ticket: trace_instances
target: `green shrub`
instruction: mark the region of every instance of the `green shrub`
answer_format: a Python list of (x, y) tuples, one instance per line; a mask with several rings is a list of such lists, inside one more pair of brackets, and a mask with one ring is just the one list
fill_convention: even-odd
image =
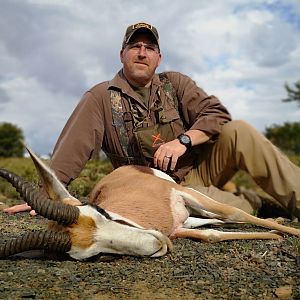
[(300, 166), (300, 155), (290, 155), (289, 157), (292, 162), (298, 166)]
[[(79, 177), (70, 184), (69, 189), (70, 193), (79, 198), (87, 196), (95, 185), (98, 180), (99, 180), (107, 174), (112, 171), (112, 164), (108, 161), (93, 160), (89, 161), (84, 169), (81, 173)], [(15, 173), (28, 181), (33, 183), (37, 186), (39, 180), (33, 163), (30, 158), (4, 158), (0, 160), (0, 168), (4, 168)], [(0, 177), (0, 197), (11, 198), (16, 199), (20, 199), (19, 195), (11, 185), (4, 179)]]
[(300, 122), (286, 122), (282, 125), (279, 125), (275, 124), (265, 129), (265, 135), (269, 140), (283, 151), (284, 151), (289, 154), (294, 154), (299, 155), (300, 153)]
[(107, 160), (90, 160), (85, 167), (78, 178), (73, 181), (68, 188), (71, 193), (76, 197), (86, 197), (91, 191), (97, 182), (113, 170), (111, 163)]
[[(31, 160), (30, 158), (3, 158), (1, 159), (0, 160), (0, 168), (3, 168), (13, 172), (18, 175), (22, 177), (28, 181), (37, 184), (38, 180), (34, 165)], [(8, 198), (12, 198), (19, 199), (19, 195), (13, 187), (4, 179), (0, 177), (0, 195), (1, 195)]]
[[(107, 174), (111, 172), (113, 168), (110, 162), (105, 160), (92, 159), (94, 160), (89, 161), (86, 166), (77, 179), (72, 182), (68, 188), (71, 194), (78, 198), (87, 197), (97, 182)], [(0, 168), (5, 168), (15, 173), (29, 181), (37, 185), (38, 179), (34, 165), (30, 158), (4, 158), (0, 160)], [(240, 170), (232, 179), (238, 186), (243, 186), (250, 189), (259, 190), (256, 184), (248, 174)], [(8, 198), (19, 199), (19, 195), (11, 185), (4, 179), (0, 177), (0, 198), (4, 197)], [(294, 155), (293, 156), (289, 156), (292, 161), (300, 167), (300, 156)]]

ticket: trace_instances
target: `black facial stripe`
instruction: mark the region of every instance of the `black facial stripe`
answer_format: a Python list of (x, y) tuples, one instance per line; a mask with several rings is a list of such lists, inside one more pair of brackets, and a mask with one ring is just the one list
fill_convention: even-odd
[(89, 205), (95, 209), (102, 215), (107, 219), (110, 220), (112, 220), (111, 216), (102, 208), (98, 206), (95, 204), (87, 204)]

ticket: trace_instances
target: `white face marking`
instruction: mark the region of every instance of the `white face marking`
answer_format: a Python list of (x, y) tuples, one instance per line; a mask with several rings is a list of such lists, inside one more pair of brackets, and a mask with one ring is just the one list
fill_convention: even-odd
[(89, 205), (84, 205), (82, 206), (77, 206), (79, 209), (81, 214), (86, 216), (90, 216), (92, 218), (96, 221), (95, 218), (97, 219), (100, 216), (105, 219), (106, 219), (103, 215), (98, 212), (95, 208)]
[(129, 224), (130, 225), (137, 228), (143, 229), (143, 227), (136, 223), (128, 219), (123, 217), (120, 215), (116, 213), (110, 212), (107, 211), (110, 216), (111, 217), (113, 221), (122, 221)]
[(68, 254), (72, 257), (79, 260), (85, 259), (101, 253), (124, 254), (138, 256), (151, 256), (156, 257), (165, 255), (172, 246), (170, 240), (160, 232), (152, 230), (147, 230), (133, 227), (115, 222), (107, 219), (93, 207), (88, 205), (86, 206), (79, 206), (81, 215), (84, 215), (90, 217), (95, 221), (96, 227), (92, 233), (94, 242), (90, 247), (82, 249), (75, 245), (74, 244)]
[(159, 177), (163, 179), (165, 179), (172, 182), (176, 183), (173, 179), (172, 177), (171, 177), (167, 174), (159, 170), (152, 168), (151, 168), (155, 176)]

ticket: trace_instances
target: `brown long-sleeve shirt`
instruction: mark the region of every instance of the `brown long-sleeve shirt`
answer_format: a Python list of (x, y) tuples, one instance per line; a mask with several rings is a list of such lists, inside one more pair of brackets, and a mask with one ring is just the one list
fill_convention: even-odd
[[(145, 112), (153, 124), (157, 122), (153, 114), (128, 83), (121, 70), (112, 80), (98, 84), (85, 93), (67, 122), (55, 146), (51, 162), (51, 167), (61, 181), (67, 184), (77, 177), (93, 154), (101, 149), (107, 153), (121, 157), (124, 155), (117, 131), (113, 123), (111, 103), (111, 89), (119, 91), (122, 98), (123, 114), (133, 157), (142, 157), (133, 134), (134, 126), (130, 110), (129, 101)], [(212, 140), (217, 138), (223, 124), (231, 120), (230, 115), (227, 110), (215, 96), (209, 96), (188, 77), (177, 72), (166, 72), (165, 74), (175, 90), (178, 98), (178, 110), (166, 95), (158, 74), (154, 76), (151, 86), (149, 108), (155, 102), (159, 100), (163, 105), (166, 118), (173, 121), (173, 128), (176, 136), (188, 129), (196, 129), (204, 131), (212, 135)], [(188, 155), (179, 162), (174, 174), (180, 180), (193, 166), (193, 155)]]

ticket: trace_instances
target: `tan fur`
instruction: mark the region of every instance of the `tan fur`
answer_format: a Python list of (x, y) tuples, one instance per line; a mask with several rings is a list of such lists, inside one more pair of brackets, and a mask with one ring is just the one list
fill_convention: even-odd
[(89, 217), (84, 216), (80, 216), (77, 222), (77, 224), (72, 224), (68, 229), (72, 241), (72, 245), (81, 248), (86, 248), (90, 247), (93, 243), (93, 237), (92, 235), (95, 230), (96, 226), (96, 225), (93, 219)]
[(66, 198), (62, 200), (62, 202), (69, 205), (76, 206), (81, 205), (81, 202), (79, 200), (72, 198), (74, 199), (68, 198)]
[(219, 215), (221, 219), (225, 220), (229, 220), (233, 222), (239, 222), (248, 223), (275, 230), (288, 233), (293, 235), (300, 236), (300, 230), (290, 227), (282, 225), (270, 219), (264, 219), (258, 218), (247, 213), (237, 208), (224, 204), (220, 203), (197, 192), (183, 187), (178, 188), (188, 193), (194, 197), (204, 207), (209, 211), (211, 211)]
[(218, 219), (237, 223), (242, 222), (248, 223), (300, 236), (300, 230), (286, 226), (281, 225), (275, 222), (258, 218), (250, 215), (241, 210), (231, 206), (220, 203), (200, 193), (167, 180), (152, 175), (148, 172), (146, 172), (133, 166), (126, 166), (117, 169), (102, 179), (96, 186), (91, 194), (90, 198), (91, 202), (131, 220), (148, 229), (155, 229), (172, 238), (179, 237), (188, 237), (201, 239), (209, 241), (211, 240), (220, 241), (230, 239), (251, 239), (280, 238), (279, 235), (272, 233), (257, 233), (245, 234), (243, 233), (230, 235), (221, 233), (217, 237), (210, 231), (206, 232), (212, 236), (207, 236), (205, 232), (201, 233), (201, 230), (186, 230), (181, 227), (175, 226), (175, 232), (173, 232), (176, 221), (174, 219), (174, 213), (171, 208), (171, 202), (170, 200), (172, 188), (185, 193), (184, 201), (191, 211), (196, 212), (200, 207), (211, 213), (216, 214)]
[[(139, 171), (133, 167), (128, 167), (124, 168), (119, 168), (112, 173), (103, 178), (95, 187), (90, 197), (91, 202), (131, 220), (145, 228), (149, 228), (158, 230), (168, 236), (172, 233), (173, 219), (170, 204), (170, 190), (166, 189), (158, 177)], [(148, 181), (150, 176), (151, 182)]]
[[(69, 230), (63, 225), (59, 224), (55, 221), (49, 221), (48, 224), (48, 230), (58, 232), (66, 232)], [(76, 206), (81, 205), (81, 203), (80, 201), (76, 199), (66, 198), (67, 199), (63, 199), (62, 202), (69, 205)]]
[(233, 193), (236, 193), (237, 191), (237, 186), (232, 181), (228, 181), (222, 188), (222, 190)]

